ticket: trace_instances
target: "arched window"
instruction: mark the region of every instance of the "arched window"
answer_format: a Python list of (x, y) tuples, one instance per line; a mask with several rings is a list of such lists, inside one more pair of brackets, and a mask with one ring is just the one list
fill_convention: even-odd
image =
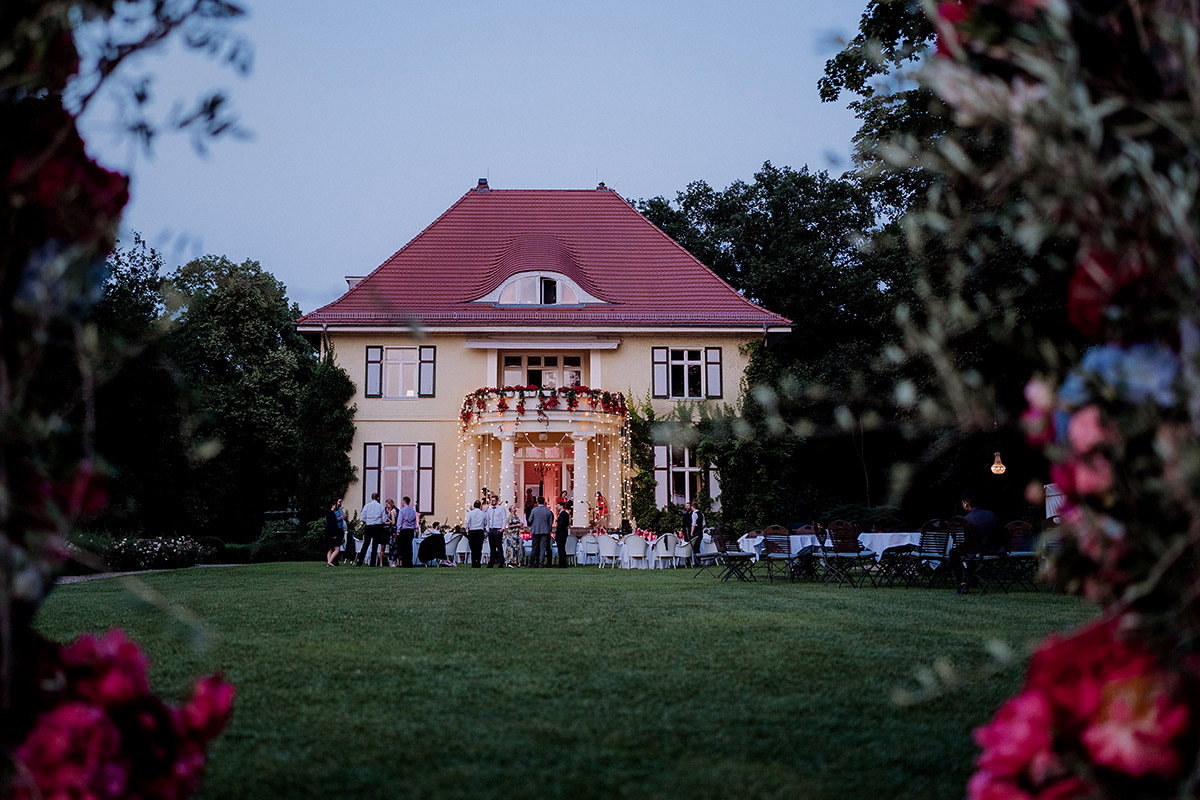
[(519, 274), (510, 278), (494, 291), (475, 302), (489, 302), (499, 305), (578, 305), (603, 302), (586, 293), (569, 279), (559, 274), (540, 272)]

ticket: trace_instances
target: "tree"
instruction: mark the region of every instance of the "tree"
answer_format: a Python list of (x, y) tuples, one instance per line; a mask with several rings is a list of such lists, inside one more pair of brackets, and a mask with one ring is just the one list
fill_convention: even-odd
[[(867, 457), (873, 433), (864, 414), (889, 384), (877, 365), (883, 345), (899, 341), (894, 311), (898, 301), (911, 296), (910, 259), (896, 257), (898, 251), (866, 252), (858, 246), (875, 224), (870, 198), (853, 179), (776, 167), (767, 162), (750, 183), (737, 181), (721, 192), (700, 181), (690, 184), (672, 203), (660, 197), (638, 203), (642, 212), (747, 297), (795, 321), (795, 333), (768, 349), (754, 348), (739, 411), (762, 446), (728, 440), (732, 423), (719, 415), (701, 428), (712, 432), (713, 460), (721, 467), (723, 507), (730, 508), (734, 519), (789, 519), (820, 514), (830, 507), (853, 502), (868, 505), (883, 498), (887, 461)], [(787, 460), (787, 466), (755, 479), (767, 447), (792, 449), (802, 439), (804, 456)]]
[(320, 518), (328, 508), (330, 500), (344, 495), (357, 473), (349, 458), (355, 432), (354, 417), (357, 407), (351, 403), (355, 396), (355, 385), (349, 375), (337, 365), (333, 348), (327, 341), (324, 354), (303, 391), (299, 400), (297, 422), (298, 434), (297, 459), (298, 471), (297, 504), (302, 522)]
[(920, 0), (870, 0), (860, 21), (859, 32), (842, 51), (828, 61), (818, 87), (822, 101), (835, 103), (845, 91), (857, 97), (848, 104), (862, 124), (853, 139), (853, 160), (858, 181), (871, 196), (879, 213), (896, 219), (924, 198), (930, 176), (914, 162), (901, 166), (887, 161), (884, 145), (915, 153), (921, 144), (941, 137), (950, 124), (943, 104), (930, 90), (907, 79), (906, 69), (927, 55), (936, 33)]
[(169, 279), (168, 310), (178, 321), (168, 338), (168, 350), (180, 368), (196, 407), (203, 411), (193, 435), (197, 445), (191, 453), (194, 469), (189, 486), (181, 487), (196, 530), (236, 540), (247, 540), (259, 532), (265, 510), (290, 508), (296, 493), (295, 474), (298, 406), (301, 391), (316, 365), (315, 352), (293, 327), (300, 310), (288, 302), (283, 285), (253, 260), (236, 264), (223, 257), (205, 256), (180, 267)]
[(102, 297), (89, 316), (98, 333), (96, 402), (97, 446), (111, 472), (108, 484), (109, 504), (92, 525), (124, 534), (144, 532), (162, 535), (177, 530), (190, 516), (181, 512), (178, 488), (188, 485), (189, 413), (180, 372), (167, 352), (164, 336), (171, 324), (164, 314), (162, 257), (135, 232), (131, 246), (114, 250), (107, 259), (109, 274)]

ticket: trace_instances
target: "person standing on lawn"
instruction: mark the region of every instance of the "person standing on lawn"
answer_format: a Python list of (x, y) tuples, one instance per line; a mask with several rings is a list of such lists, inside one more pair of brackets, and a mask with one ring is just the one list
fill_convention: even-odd
[(411, 498), (406, 496), (402, 498), (402, 504), (399, 510), (397, 519), (398, 535), (397, 547), (402, 567), (410, 568), (414, 566), (413, 561), (413, 542), (415, 537), (417, 525), (417, 514), (411, 504)]
[(384, 539), (387, 545), (384, 549), (388, 557), (388, 564), (393, 567), (397, 566), (397, 527), (398, 511), (394, 501), (389, 498), (385, 501), (385, 524)]
[(483, 542), (486, 535), (485, 531), (487, 526), (487, 514), (482, 509), (480, 501), (475, 501), (473, 506), (467, 513), (465, 523), (472, 561), (472, 568), (481, 568), (482, 548)]
[(503, 542), (503, 532), (508, 522), (508, 513), (507, 509), (499, 505), (498, 496), (493, 493), (490, 498), (490, 507), (486, 510), (487, 520), (487, 534), (490, 552), (489, 561), (489, 567), (505, 567), (505, 562)]
[(558, 506), (559, 510), (556, 522), (555, 539), (559, 555), (559, 560), (558, 567), (563, 568), (568, 566), (567, 559), (566, 544), (570, 528), (570, 515), (567, 508), (567, 504), (564, 491), (564, 498), (558, 501)]
[(369, 502), (363, 507), (361, 518), (365, 526), (363, 549), (356, 564), (370, 564), (373, 558), (379, 559), (374, 563), (381, 564), (386, 515), (384, 507), (379, 501), (379, 493), (374, 491)]
[(343, 502), (340, 498), (336, 500), (336, 517), (342, 536), (343, 561), (354, 561), (355, 557), (354, 542), (348, 531), (348, 525), (345, 512), (343, 506)]
[(542, 568), (546, 558), (550, 555), (550, 539), (554, 526), (554, 514), (546, 505), (545, 497), (537, 497), (536, 504), (531, 511), (529, 522), (532, 539), (531, 568)]
[(336, 566), (335, 560), (340, 552), (342, 537), (342, 531), (336, 514), (340, 500), (333, 499), (325, 517), (324, 538), (327, 551), (327, 565), (331, 567)]

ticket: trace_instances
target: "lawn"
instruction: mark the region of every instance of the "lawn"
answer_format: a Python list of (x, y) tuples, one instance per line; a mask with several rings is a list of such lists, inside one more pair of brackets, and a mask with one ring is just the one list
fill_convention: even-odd
[(808, 584), (723, 584), (689, 572), (446, 569), (384, 570), (291, 563), (145, 574), (143, 584), (204, 619), (211, 633), (208, 646), (197, 648), (185, 628), (160, 609), (135, 600), (119, 578), (58, 587), (38, 615), (38, 628), (57, 640), (121, 625), (149, 651), (154, 689), (173, 701), (187, 694), (192, 676), (222, 668), (239, 689), (233, 721), (214, 749), (202, 798), (351, 797), (457, 798), (856, 798), (961, 798), (975, 752), (969, 735), (1019, 686), (1024, 668), (1014, 667), (914, 707), (898, 708), (888, 700), (893, 686), (915, 687), (914, 671), (943, 656), (963, 670), (983, 665), (989, 639), (1021, 645), (1053, 629), (1080, 624), (1096, 613), (1080, 601), (1046, 593), (957, 597), (944, 590), (830, 588)]

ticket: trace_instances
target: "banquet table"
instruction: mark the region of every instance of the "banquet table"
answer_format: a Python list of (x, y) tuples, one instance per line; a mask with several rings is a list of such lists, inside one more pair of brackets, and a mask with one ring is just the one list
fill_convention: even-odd
[[(874, 553), (878, 561), (885, 549), (912, 544), (919, 544), (920, 538), (920, 532), (889, 532), (883, 533), (869, 532), (860, 534), (858, 538), (864, 547)], [(811, 534), (790, 534), (792, 553), (798, 553), (806, 547), (818, 546), (818, 538)], [(830, 542), (826, 539), (825, 546), (829, 546)]]
[(656, 542), (651, 541), (647, 541), (647, 550), (645, 559), (641, 561), (638, 565), (631, 567), (631, 563), (626, 542), (629, 536), (625, 536), (621, 541), (619, 548), (619, 563), (622, 568), (655, 569), (655, 568), (664, 569), (668, 567), (655, 558), (654, 549)]

